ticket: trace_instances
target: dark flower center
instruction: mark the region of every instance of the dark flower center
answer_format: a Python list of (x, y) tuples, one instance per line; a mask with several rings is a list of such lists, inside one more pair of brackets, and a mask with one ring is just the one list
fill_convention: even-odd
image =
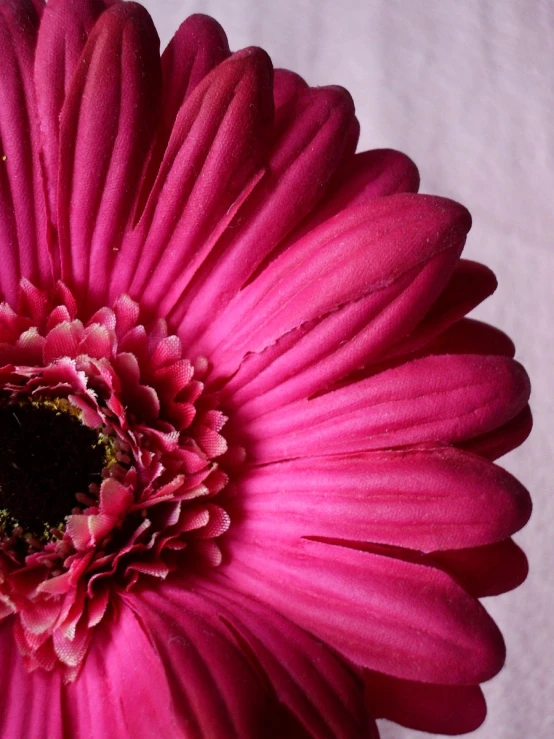
[(100, 484), (102, 470), (106, 463), (106, 448), (95, 431), (82, 424), (78, 416), (64, 399), (46, 399), (32, 402), (0, 403), (0, 532), (8, 535), (22, 529), (22, 534), (31, 535), (40, 541), (49, 540), (52, 529), (57, 528), (78, 504), (76, 493), (87, 493), (91, 484)]

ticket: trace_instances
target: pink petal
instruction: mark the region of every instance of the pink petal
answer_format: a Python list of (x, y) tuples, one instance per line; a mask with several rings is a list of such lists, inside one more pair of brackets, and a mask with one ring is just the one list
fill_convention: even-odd
[(460, 260), (455, 269), (448, 283), (426, 316), (409, 335), (396, 344), (384, 357), (391, 357), (408, 354), (425, 347), (436, 337), (482, 302), (493, 293), (497, 285), (495, 275), (486, 266), (467, 260)]
[(376, 716), (386, 718), (404, 726), (422, 731), (451, 735), (456, 735), (474, 731), (483, 723), (486, 715), (486, 704), (481, 689), (476, 686), (454, 686), (425, 684), (420, 682), (401, 680), (366, 670), (365, 677), (368, 702)]
[(463, 318), (450, 327), (425, 346), (421, 354), (429, 353), (440, 354), (481, 354), (500, 355), (511, 357), (515, 356), (515, 346), (509, 337), (497, 328), (471, 318)]
[(104, 299), (106, 275), (110, 273), (124, 231), (129, 225), (138, 185), (154, 130), (160, 86), (159, 40), (148, 13), (136, 3), (115, 4), (102, 14), (88, 38), (63, 106), (60, 122), (60, 164), (58, 206), (58, 226), (63, 278), (74, 288), (78, 288), (84, 300), (97, 303)]
[[(271, 692), (252, 668), (247, 657), (219, 616), (218, 610), (202, 596), (187, 588), (168, 582), (149, 590), (125, 596), (127, 606), (134, 612), (150, 645), (147, 650), (155, 650), (158, 664), (171, 688), (173, 704), (169, 712), (176, 722), (178, 730), (164, 734), (168, 736), (184, 735), (188, 738), (226, 737), (240, 739), (244, 737), (271, 736), (272, 719), (276, 706)], [(154, 698), (156, 694), (152, 688), (157, 682), (142, 668), (144, 675), (143, 682)], [(165, 733), (158, 728), (152, 733), (157, 736)], [(136, 693), (132, 700), (136, 706)]]
[(223, 571), (237, 587), (272, 606), (302, 627), (325, 641), (356, 664), (401, 678), (448, 684), (478, 683), (492, 677), (503, 665), (505, 652), (501, 634), (484, 609), (445, 573), (432, 567), (372, 553), (304, 539), (295, 546), (287, 546), (282, 540), (266, 538), (262, 546), (246, 536), (242, 539), (239, 527), (232, 527), (228, 534), (230, 562)]
[(0, 98), (2, 102), (0, 109), (0, 246), (2, 253), (2, 268), (0, 272), (0, 288), (3, 298), (15, 306), (20, 278), (25, 276), (38, 285), (44, 285), (51, 276), (49, 257), (46, 242), (46, 212), (38, 152), (39, 132), (35, 106), (35, 94), (33, 82), (33, 66), (38, 24), (37, 12), (31, 0), (22, 0), (18, 2), (4, 2), (0, 4)]
[(520, 529), (530, 517), (531, 505), (528, 493), (509, 473), (475, 456), (450, 448), (423, 451), (374, 452), (356, 456), (299, 459), (249, 470), (239, 483), (240, 510), (246, 515), (242, 528), (257, 540), (278, 525), (280, 535), (295, 540), (301, 537), (330, 537), (337, 540), (372, 542), (426, 551), (480, 546), (504, 539)]
[(163, 53), (161, 60), (162, 68), (162, 89), (161, 118), (158, 125), (155, 142), (142, 188), (143, 199), (146, 200), (155, 178), (171, 134), (175, 120), (183, 103), (210, 71), (230, 55), (227, 39), (223, 28), (211, 17), (199, 14), (190, 16), (183, 22)]
[(13, 618), (0, 622), (0, 653), (2, 657), (2, 668), (0, 672), (0, 735), (7, 738), (26, 737), (32, 738), (45, 737), (56, 739), (64, 736), (64, 712), (62, 679), (59, 672), (47, 672), (42, 669), (29, 673), (23, 663), (23, 659), (16, 645), (12, 630)]
[(83, 336), (83, 329), (80, 322), (70, 322), (66, 321), (61, 323), (50, 331), (46, 338), (43, 351), (43, 355), (45, 364), (49, 364), (63, 357), (76, 358), (79, 352), (79, 347), (80, 341)]
[(312, 219), (310, 219), (305, 227), (306, 231), (325, 220), (335, 215), (346, 208), (362, 205), (380, 197), (407, 192), (417, 192), (419, 185), (419, 173), (413, 161), (403, 153), (388, 149), (378, 149), (359, 153), (345, 163), (329, 195)]
[(134, 496), (131, 488), (120, 483), (114, 478), (108, 478), (102, 482), (100, 490), (100, 511), (108, 516), (118, 518), (124, 515), (134, 501)]
[(451, 573), (464, 588), (468, 592), (477, 597), (482, 597), (498, 595), (518, 587), (526, 579), (528, 572), (528, 564), (525, 553), (510, 539), (497, 543), (469, 549), (435, 553), (430, 556), (431, 562)]
[[(354, 107), (350, 95), (341, 88), (302, 88), (288, 104), (276, 113), (274, 143), (268, 155), (267, 171), (256, 189), (243, 205), (219, 243), (202, 266), (186, 294), (176, 307), (172, 317), (182, 338), (189, 344), (193, 338), (207, 328), (217, 315), (243, 286), (270, 253), (317, 204), (324, 195), (330, 182), (343, 160), (350, 157), (354, 150), (347, 147), (344, 132), (354, 118)], [(194, 352), (203, 353), (203, 347), (201, 342)]]
[(364, 734), (362, 728), (367, 722), (359, 682), (340, 660), (320, 641), (315, 639), (274, 610), (229, 588), (224, 578), (215, 572), (209, 577), (196, 578), (195, 585), (205, 597), (215, 604), (221, 620), (236, 637), (237, 642), (252, 654), (258, 667), (277, 695), (280, 703), (285, 705), (303, 726), (308, 735), (324, 739), (358, 738)]
[(296, 73), (286, 69), (278, 68), (274, 70), (274, 102), (276, 110), (285, 106), (292, 101), (297, 94), (308, 87), (307, 83)]
[(531, 432), (533, 424), (533, 419), (529, 406), (526, 406), (516, 417), (499, 428), (470, 440), (464, 444), (465, 448), (488, 459), (493, 460), (497, 459), (512, 450), (518, 447), (524, 442)]
[(163, 112), (163, 119), (168, 125), (174, 121), (182, 104), (208, 73), (230, 55), (226, 34), (220, 24), (211, 17), (200, 14), (195, 14), (188, 17), (181, 25), (162, 55), (162, 65), (164, 85)]
[[(380, 298), (378, 293), (413, 271), (412, 280), (430, 259), (443, 253), (450, 266), (443, 268), (438, 290), (442, 287), (462, 249), (470, 223), (468, 212), (460, 206), (444, 199), (410, 194), (403, 194), (380, 199), (345, 211), (326, 222), (281, 253), (259, 276), (238, 294), (224, 314), (214, 322), (202, 345), (202, 353), (210, 358), (217, 367), (218, 376), (231, 375), (247, 353), (261, 351), (289, 332), (309, 322), (328, 316), (342, 306), (351, 312), (357, 307), (355, 303), (375, 294), (369, 306), (362, 303), (358, 315), (348, 316), (359, 332), (375, 310), (372, 303)], [(325, 353), (330, 355), (343, 336), (344, 328), (333, 325), (326, 340)], [(421, 296), (423, 290), (418, 285), (417, 296)], [(439, 294), (431, 292), (431, 301)]]
[(88, 739), (113, 739), (130, 736), (140, 739), (153, 736), (178, 737), (179, 731), (174, 711), (170, 683), (162, 662), (146, 631), (131, 609), (121, 604), (111, 619), (94, 631), (94, 638), (78, 680), (66, 686), (66, 699), (63, 714), (69, 733), (73, 736), (82, 736)]
[[(273, 114), (271, 91), (272, 69), (270, 60), (262, 50), (251, 48), (236, 53), (207, 75), (185, 102), (177, 116), (163, 160), (136, 234), (119, 256), (121, 260), (135, 268), (131, 289), (132, 294), (141, 295), (141, 305), (154, 306), (158, 315), (166, 315), (198, 266), (208, 253), (240, 203), (261, 176), (267, 137)], [(112, 289), (114, 295), (127, 288), (122, 275)]]
[(66, 95), (71, 85), (72, 79), (88, 36), (98, 17), (106, 9), (102, 0), (49, 0), (40, 25), (37, 43), (35, 70), (35, 82), (38, 112), (40, 119), (42, 164), (49, 215), (54, 229), (56, 229), (60, 115)]
[(370, 364), (400, 335), (405, 335), (425, 312), (447, 278), (457, 259), (457, 253), (452, 249), (434, 256), (422, 265), (411, 269), (385, 289), (379, 290), (360, 300), (347, 304), (320, 320), (307, 323), (292, 331), (260, 353), (247, 355), (239, 369), (221, 393), (235, 406), (234, 419), (241, 422), (292, 402), (321, 392), (344, 378), (356, 376), (359, 367), (367, 363), (367, 373), (374, 374), (382, 366)]
[(248, 438), (249, 450), (256, 460), (267, 462), (304, 456), (352, 453), (368, 450), (418, 444), (428, 442), (459, 443), (493, 430), (514, 417), (526, 405), (529, 395), (529, 380), (523, 368), (514, 360), (494, 356), (448, 355), (429, 357), (413, 361), (367, 379), (314, 398), (297, 402), (245, 424), (244, 433)]

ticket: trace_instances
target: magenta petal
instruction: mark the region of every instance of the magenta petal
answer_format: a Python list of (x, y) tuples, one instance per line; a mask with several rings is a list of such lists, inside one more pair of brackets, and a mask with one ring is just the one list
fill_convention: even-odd
[(496, 279), (491, 270), (480, 264), (467, 260), (460, 260), (448, 283), (425, 317), (411, 334), (400, 341), (387, 352), (384, 359), (401, 355), (406, 355), (427, 347), (431, 341), (440, 335), (449, 327), (468, 313), (493, 293), (497, 285)]
[(183, 22), (163, 53), (162, 58), (163, 89), (162, 112), (158, 137), (166, 132), (166, 144), (176, 118), (183, 103), (210, 71), (230, 55), (226, 34), (221, 26), (211, 17), (199, 14), (190, 16)]
[(45, 737), (59, 739), (64, 735), (65, 718), (62, 694), (62, 676), (57, 672), (48, 672), (41, 670), (29, 673), (24, 665), (22, 657), (16, 645), (12, 629), (12, 619), (0, 622), (0, 652), (2, 661), (0, 672), (0, 735), (7, 739), (24, 737), (35, 738)]
[(377, 149), (359, 153), (345, 164), (333, 186), (332, 190), (320, 209), (305, 227), (307, 230), (347, 208), (363, 204), (380, 197), (407, 192), (417, 192), (419, 185), (419, 172), (413, 161), (403, 153), (389, 149)]
[(456, 686), (436, 685), (398, 679), (373, 672), (365, 671), (367, 701), (376, 716), (386, 718), (404, 726), (422, 731), (451, 735), (458, 735), (473, 731), (483, 723), (486, 715), (486, 703), (482, 692), (478, 686)]
[[(380, 312), (387, 304), (379, 306), (380, 293), (401, 278), (415, 277), (411, 270), (421, 269), (434, 257), (444, 256), (451, 266), (443, 268), (443, 279), (447, 278), (463, 246), (471, 221), (464, 208), (448, 200), (410, 194), (403, 194), (375, 200), (366, 205), (345, 210), (293, 244), (276, 258), (258, 277), (239, 293), (222, 316), (214, 322), (202, 345), (202, 350), (215, 364), (218, 376), (232, 375), (248, 352), (260, 352), (290, 331), (327, 316), (333, 319), (333, 312), (343, 306), (359, 312), (349, 318), (359, 331), (371, 315)], [(343, 338), (344, 326), (332, 326), (330, 340), (335, 345)], [(444, 282), (439, 280), (437, 292), (431, 290), (430, 301), (436, 298)], [(419, 288), (417, 295), (425, 295), (425, 291)], [(332, 353), (333, 345), (325, 353)], [(363, 362), (357, 357), (358, 367)]]
[(450, 355), (425, 357), (309, 400), (300, 401), (271, 412), (245, 424), (244, 431), (256, 460), (266, 462), (305, 456), (336, 454), (425, 443), (459, 443), (493, 430), (517, 415), (526, 405), (529, 395), (529, 379), (521, 366), (513, 360), (495, 356)]
[(162, 90), (161, 113), (156, 134), (156, 138), (146, 173), (141, 186), (141, 207), (148, 197), (169, 140), (176, 118), (183, 103), (210, 71), (230, 55), (227, 39), (224, 30), (215, 20), (206, 15), (196, 14), (187, 18), (181, 25), (162, 54)]
[(37, 11), (31, 0), (22, 0), (18, 2), (0, 2), (0, 101), (0, 246), (2, 254), (2, 268), (0, 272), (0, 290), (2, 297), (15, 306), (19, 281), (23, 276), (43, 286), (51, 278), (50, 261), (46, 241), (46, 211), (39, 159), (39, 130), (35, 107), (35, 94), (33, 80), (33, 67), (38, 25)]
[(503, 665), (505, 652), (501, 634), (482, 606), (470, 596), (446, 573), (433, 567), (345, 547), (305, 539), (292, 547), (266, 536), (262, 545), (230, 528), (230, 560), (224, 571), (235, 586), (264, 601), (307, 630), (318, 636), (356, 664), (399, 677), (443, 684), (464, 684), (481, 682), (493, 676)]
[(153, 134), (160, 87), (159, 41), (149, 15), (141, 6), (133, 3), (115, 4), (101, 15), (87, 41), (62, 109), (60, 128), (60, 163), (58, 205), (58, 227), (63, 278), (73, 287), (78, 287), (82, 292), (82, 299), (94, 305), (106, 297), (105, 282), (116, 256), (124, 230), (129, 226), (139, 181)]
[(304, 79), (296, 73), (286, 69), (278, 68), (274, 70), (274, 99), (275, 109), (278, 110), (292, 101), (297, 94), (308, 87)]
[(421, 265), (412, 268), (385, 288), (376, 291), (363, 298), (341, 306), (321, 319), (305, 323), (259, 353), (247, 355), (222, 392), (238, 408), (233, 417), (242, 422), (297, 400), (306, 398), (323, 391), (356, 372), (360, 366), (367, 365), (370, 375), (380, 368), (371, 364), (399, 337), (408, 332), (425, 313), (446, 280), (458, 257), (455, 249), (448, 249), (432, 257)]
[(162, 129), (166, 128), (170, 130), (182, 104), (207, 74), (230, 54), (226, 35), (222, 27), (212, 17), (196, 14), (188, 17), (181, 25), (162, 55), (162, 67), (164, 87)]
[[(268, 156), (267, 171), (256, 189), (239, 210), (234, 220), (195, 278), (194, 282), (174, 311), (174, 321), (180, 325), (180, 335), (187, 342), (201, 334), (214, 321), (214, 317), (226, 306), (273, 250), (322, 199), (331, 180), (344, 158), (350, 158), (353, 151), (345, 141), (344, 129), (350, 125), (354, 116), (354, 107), (350, 95), (340, 87), (323, 88), (301, 88), (287, 105), (276, 111), (275, 139)], [(201, 338), (197, 351), (203, 352), (202, 342)]]
[(475, 456), (450, 448), (423, 451), (375, 452), (357, 456), (302, 459), (259, 467), (248, 472), (238, 484), (241, 502), (240, 509), (245, 515), (242, 530), (257, 538), (271, 531), (278, 521), (280, 535), (294, 540), (303, 537), (327, 537), (349, 541), (372, 542), (424, 551), (465, 548), (484, 545), (506, 538), (522, 527), (530, 517), (531, 505), (528, 493), (509, 473)]
[(236, 636), (238, 643), (244, 645), (256, 660), (257, 665), (276, 693), (280, 703), (284, 704), (304, 727), (308, 735), (322, 739), (359, 738), (367, 721), (359, 682), (344, 664), (322, 643), (271, 608), (243, 595), (228, 587), (227, 581), (215, 573), (211, 577), (197, 578), (195, 585), (204, 596), (214, 601), (222, 620)]
[(528, 573), (528, 564), (525, 553), (510, 539), (500, 542), (475, 548), (433, 553), (430, 557), (430, 561), (453, 575), (466, 591), (479, 598), (496, 595), (512, 590), (524, 582)]
[[(160, 668), (171, 689), (173, 706), (170, 712), (183, 735), (190, 739), (220, 737), (240, 739), (244, 737), (271, 736), (272, 717), (277, 707), (273, 696), (250, 665), (247, 657), (212, 604), (200, 595), (179, 585), (168, 582), (153, 589), (124, 596), (128, 605), (136, 614), (155, 653)], [(146, 669), (144, 679), (152, 692), (152, 680)], [(157, 729), (152, 735), (176, 736)]]
[[(227, 59), (206, 76), (182, 106), (176, 119), (166, 151), (135, 236), (121, 254), (121, 260), (126, 263), (130, 260), (136, 269), (130, 291), (141, 295), (143, 305), (155, 307), (157, 314), (166, 315), (180, 296), (189, 279), (204, 259), (240, 204), (261, 176), (266, 147), (273, 116), (272, 83), (272, 68), (268, 56), (258, 48), (243, 49)], [(127, 287), (118, 283), (117, 292)]]
[(527, 405), (517, 416), (502, 426), (490, 432), (477, 437), (464, 444), (465, 448), (490, 460), (494, 460), (499, 458), (521, 445), (529, 435), (532, 429), (533, 424), (533, 420), (530, 408)]
[(73, 76), (88, 36), (98, 17), (105, 8), (104, 3), (100, 0), (49, 0), (40, 25), (37, 44), (35, 67), (35, 82), (38, 110), (40, 121), (43, 174), (50, 218), (55, 229), (57, 214), (57, 199), (59, 152), (59, 138), (60, 116), (66, 94), (70, 88)]
[(178, 736), (178, 726), (172, 703), (171, 685), (159, 655), (144, 625), (131, 609), (125, 604), (120, 604), (114, 617), (96, 632), (88, 655), (77, 681), (66, 686), (64, 722), (70, 729), (68, 733), (72, 736), (82, 736), (88, 739), (109, 739), (130, 736), (141, 739), (157, 736)]

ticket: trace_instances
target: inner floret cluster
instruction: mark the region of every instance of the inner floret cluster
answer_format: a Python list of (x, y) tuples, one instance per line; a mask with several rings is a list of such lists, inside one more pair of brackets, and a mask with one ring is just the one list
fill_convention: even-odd
[[(79, 478), (62, 521), (57, 511), (43, 519), (20, 521), (6, 504), (0, 517), (0, 620), (16, 613), (15, 638), (29, 668), (51, 669), (61, 663), (69, 680), (76, 676), (96, 626), (108, 614), (111, 588), (130, 589), (142, 575), (164, 578), (184, 561), (216, 567), (222, 559), (217, 540), (227, 529), (231, 520), (217, 498), (228, 482), (217, 461), (228, 449), (221, 431), (227, 419), (217, 407), (217, 396), (205, 393), (201, 378), (208, 365), (201, 359), (194, 364), (184, 357), (180, 339), (170, 334), (163, 319), (143, 326), (138, 304), (125, 295), (85, 320), (78, 316), (77, 301), (61, 282), (47, 293), (23, 280), (17, 313), (6, 302), (0, 306), (0, 405), (21, 426), (21, 417), (78, 425), (84, 433), (74, 433), (75, 456), (67, 450), (67, 467), (74, 456), (84, 459), (87, 453), (97, 466), (86, 485)], [(58, 504), (50, 492), (42, 490), (41, 513)]]

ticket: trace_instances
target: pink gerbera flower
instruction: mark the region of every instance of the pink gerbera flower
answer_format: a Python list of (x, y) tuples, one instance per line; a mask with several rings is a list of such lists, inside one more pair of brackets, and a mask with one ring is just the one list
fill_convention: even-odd
[(526, 558), (510, 538), (530, 516), (529, 494), (492, 460), (521, 443), (530, 428), (528, 380), (503, 333), (463, 316), (495, 289), (495, 278), (484, 266), (459, 259), (471, 221), (464, 207), (445, 199), (417, 194), (418, 171), (408, 158), (389, 149), (355, 154), (358, 126), (349, 94), (339, 87), (311, 88), (291, 71), (273, 70), (268, 56), (256, 47), (230, 54), (222, 28), (204, 15), (188, 18), (160, 59), (157, 31), (141, 5), (104, 0), (0, 0), (0, 446), (0, 734), (4, 737), (148, 738), (376, 737), (379, 716), (434, 732), (461, 733), (477, 727), (486, 709), (479, 686), (504, 664), (503, 637), (476, 598), (512, 589), (526, 577)]

